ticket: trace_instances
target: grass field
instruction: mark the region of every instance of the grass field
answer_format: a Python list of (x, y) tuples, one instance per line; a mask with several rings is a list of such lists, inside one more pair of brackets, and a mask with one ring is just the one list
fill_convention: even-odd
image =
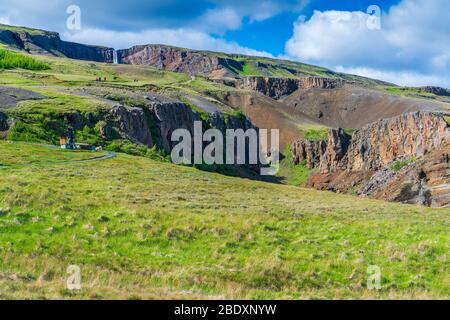
[[(223, 176), (194, 169), (127, 155), (120, 155), (114, 159), (90, 163), (64, 164), (48, 166), (46, 162), (60, 156), (60, 151), (33, 145), (18, 150), (3, 142), (0, 146), (0, 159), (19, 164), (31, 154), (40, 155), (41, 166), (0, 169), (0, 298), (14, 299), (19, 298), (118, 298), (133, 299), (156, 298), (289, 298), (339, 298), (448, 299), (450, 295), (448, 248), (450, 211), (395, 204)], [(68, 291), (65, 286), (68, 265), (78, 265), (81, 269), (81, 291)], [(375, 264), (381, 268), (381, 290), (367, 290), (367, 267)]]
[(33, 165), (50, 164), (57, 164), (63, 162), (85, 160), (98, 157), (107, 154), (103, 152), (82, 151), (78, 150), (75, 151), (59, 149), (57, 147), (49, 146), (42, 146), (33, 144), (6, 142), (0, 140), (0, 150), (2, 151), (0, 155), (0, 166), (8, 166), (17, 167)]
[(20, 68), (30, 70), (44, 70), (49, 69), (49, 66), (44, 63), (39, 62), (32, 58), (21, 54), (0, 48), (0, 69), (11, 69)]

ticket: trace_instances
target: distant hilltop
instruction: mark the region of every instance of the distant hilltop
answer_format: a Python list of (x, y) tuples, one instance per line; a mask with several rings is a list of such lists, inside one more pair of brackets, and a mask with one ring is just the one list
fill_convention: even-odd
[(221, 79), (240, 78), (250, 76), (285, 78), (312, 77), (319, 77), (346, 80), (351, 82), (356, 81), (362, 84), (377, 85), (387, 84), (385, 82), (352, 75), (334, 72), (326, 68), (285, 60), (267, 58), (207, 51), (200, 51), (158, 44), (137, 45), (127, 49), (116, 50), (112, 48), (80, 44), (61, 40), (59, 33), (37, 29), (0, 24), (0, 43), (15, 49), (22, 50), (32, 54), (48, 55), (75, 59), (109, 63), (114, 63), (146, 65), (170, 71), (186, 73), (192, 75), (200, 75), (215, 79)]
[(69, 42), (61, 40), (58, 33), (36, 29), (32, 29), (23, 27), (17, 27), (0, 24), (0, 42), (12, 48), (25, 51), (31, 54), (36, 54), (56, 56), (82, 60), (87, 60), (99, 62), (106, 62), (113, 63), (114, 49), (100, 46), (93, 46)]

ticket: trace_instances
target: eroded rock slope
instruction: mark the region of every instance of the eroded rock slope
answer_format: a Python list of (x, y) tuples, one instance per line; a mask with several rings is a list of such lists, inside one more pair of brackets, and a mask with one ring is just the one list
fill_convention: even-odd
[(436, 206), (450, 206), (450, 172), (449, 161), (450, 129), (445, 119), (442, 115), (429, 112), (416, 112), (402, 115), (393, 118), (381, 120), (357, 130), (352, 136), (347, 135), (342, 129), (330, 129), (328, 140), (314, 142), (301, 140), (296, 142), (292, 146), (294, 161), (298, 163), (305, 161), (309, 168), (316, 168), (316, 172), (305, 185), (317, 189), (347, 192), (355, 192), (376, 198), (402, 202)]

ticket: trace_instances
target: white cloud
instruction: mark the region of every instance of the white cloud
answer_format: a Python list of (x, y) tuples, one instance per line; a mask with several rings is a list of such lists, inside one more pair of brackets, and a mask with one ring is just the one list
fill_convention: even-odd
[(203, 30), (210, 33), (222, 33), (227, 30), (235, 30), (240, 28), (242, 24), (243, 17), (237, 13), (235, 9), (228, 7), (224, 8), (212, 9), (207, 10), (205, 14), (198, 18), (194, 25), (196, 29)]
[(8, 24), (9, 26), (10, 22), (10, 18), (7, 16), (0, 16), (0, 24)]
[(328, 11), (322, 12), (316, 11), (310, 19), (306, 21), (300, 17), (294, 25), (294, 32), (292, 37), (286, 44), (286, 54), (292, 58), (329, 67), (336, 70), (339, 65), (341, 71), (345, 69), (357, 74), (377, 77), (383, 80), (410, 85), (423, 85), (425, 80), (431, 84), (449, 86), (450, 62), (450, 11), (446, 0), (404, 0), (398, 5), (393, 7), (381, 17), (381, 30), (374, 30), (367, 27), (367, 21), (370, 16), (364, 12)]
[(224, 52), (229, 53), (239, 53), (249, 55), (272, 57), (268, 52), (254, 50), (246, 47), (241, 46), (237, 43), (214, 37), (206, 33), (190, 29), (152, 29), (140, 32), (117, 32), (99, 29), (82, 29), (81, 31), (74, 33), (67, 32), (63, 34), (63, 39), (71, 41), (95, 45), (104, 45), (113, 47), (117, 49), (128, 48), (135, 45), (144, 44), (164, 44), (200, 50), (207, 50)]
[(450, 78), (444, 76), (436, 75), (428, 75), (411, 71), (390, 71), (370, 68), (364, 67), (350, 68), (346, 68), (338, 65), (335, 69), (336, 71), (351, 74), (357, 75), (374, 79), (381, 79), (384, 81), (404, 86), (442, 86), (450, 89)]

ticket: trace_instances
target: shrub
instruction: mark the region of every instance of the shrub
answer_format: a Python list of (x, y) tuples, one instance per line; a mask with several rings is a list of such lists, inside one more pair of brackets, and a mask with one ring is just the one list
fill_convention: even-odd
[(398, 160), (393, 163), (390, 167), (391, 170), (395, 172), (398, 172), (403, 168), (416, 161), (416, 157), (413, 157), (408, 159), (402, 160)]
[(308, 140), (326, 140), (328, 137), (328, 129), (326, 128), (322, 128), (324, 129), (310, 129), (306, 131), (304, 137)]
[(26, 56), (18, 53), (3, 49), (0, 49), (0, 69), (12, 69), (19, 68), (38, 71), (39, 70), (45, 70), (50, 68), (47, 64), (37, 61), (31, 57)]

